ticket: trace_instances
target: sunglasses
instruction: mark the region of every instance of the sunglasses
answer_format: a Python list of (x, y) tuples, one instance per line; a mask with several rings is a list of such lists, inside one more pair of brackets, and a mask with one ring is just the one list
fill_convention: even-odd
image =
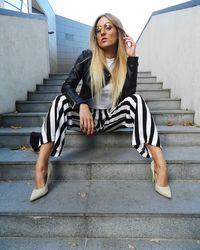
[(107, 23), (102, 26), (100, 25), (96, 27), (95, 32), (97, 34), (99, 34), (102, 30), (104, 27), (104, 30), (109, 31), (113, 28), (113, 25), (109, 23)]

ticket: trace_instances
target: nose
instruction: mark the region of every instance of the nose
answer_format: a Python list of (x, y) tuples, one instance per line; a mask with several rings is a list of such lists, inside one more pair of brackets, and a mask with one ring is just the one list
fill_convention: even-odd
[(106, 32), (105, 26), (104, 28), (103, 26), (100, 32), (101, 36), (105, 34)]
[(105, 32), (102, 28), (101, 32), (101, 36), (104, 36), (105, 34)]

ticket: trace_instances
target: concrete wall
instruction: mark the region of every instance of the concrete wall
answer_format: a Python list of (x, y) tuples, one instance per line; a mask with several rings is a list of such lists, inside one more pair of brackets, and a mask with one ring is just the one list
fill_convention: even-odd
[(56, 19), (57, 39), (57, 48), (58, 72), (60, 73), (64, 73), (69, 71), (82, 50), (90, 48), (89, 47), (89, 35), (91, 27), (85, 24), (74, 21), (61, 16), (56, 15)]
[(195, 122), (200, 125), (200, 44), (200, 6), (198, 5), (179, 9), (161, 14), (152, 15), (137, 43), (137, 53), (139, 57), (139, 70), (150, 70), (154, 75), (158, 76), (158, 80), (164, 82), (164, 88), (172, 88), (172, 97), (180, 97), (182, 100), (181, 107), (184, 109), (191, 109), (195, 111)]
[(27, 97), (27, 90), (34, 90), (36, 84), (41, 83), (44, 77), (48, 77), (49, 71), (49, 61), (48, 38), (48, 28), (46, 18), (40, 15), (30, 15), (8, 10), (0, 9), (0, 82), (0, 113), (8, 112), (15, 110), (15, 100), (25, 100)]
[[(48, 31), (51, 32), (53, 31), (54, 33), (53, 34), (49, 34), (49, 40), (48, 38), (49, 44), (49, 51), (50, 69), (50, 73), (57, 73), (57, 48), (56, 29), (56, 17), (54, 12), (51, 6), (48, 2), (49, 1), (39, 0), (32, 0), (33, 7), (34, 7), (39, 10), (43, 10), (42, 11), (45, 15), (47, 17), (48, 25)], [(39, 4), (39, 9), (38, 7)]]

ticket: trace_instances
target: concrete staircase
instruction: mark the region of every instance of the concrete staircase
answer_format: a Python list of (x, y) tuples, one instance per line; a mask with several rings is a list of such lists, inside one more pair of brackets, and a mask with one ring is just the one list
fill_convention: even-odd
[(180, 109), (180, 99), (170, 98), (170, 89), (162, 89), (162, 84), (149, 72), (138, 72), (138, 91), (146, 100), (157, 123), (165, 156), (167, 160), (173, 199), (169, 200), (156, 193), (151, 182), (150, 161), (143, 158), (131, 147), (131, 130), (125, 129), (103, 135), (99, 134), (89, 137), (74, 131), (67, 131), (65, 148), (61, 157), (51, 160), (54, 169), (53, 180), (49, 187), (49, 194), (40, 200), (30, 203), (29, 198), (34, 185), (34, 165), (37, 157), (29, 147), (29, 135), (31, 131), (40, 131), (40, 127), (52, 100), (60, 91), (61, 84), (67, 75), (62, 74), (50, 75), (50, 79), (44, 79), (44, 83), (36, 86), (36, 92), (28, 92), (28, 101), (16, 101), (16, 112), (2, 115), (0, 133), (0, 249), (31, 249), (106, 250), (127, 250), (131, 249), (144, 250), (154, 249), (159, 250), (195, 250), (200, 249), (200, 128), (193, 125), (194, 117), (194, 112)]

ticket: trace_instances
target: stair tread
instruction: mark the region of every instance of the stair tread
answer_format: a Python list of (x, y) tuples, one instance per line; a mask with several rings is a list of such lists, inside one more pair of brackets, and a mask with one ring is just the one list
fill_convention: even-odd
[[(191, 126), (183, 126), (179, 125), (167, 126), (158, 125), (157, 128), (160, 134), (161, 133), (200, 133), (200, 129), (199, 127)], [(41, 127), (14, 127), (14, 125), (12, 129), (12, 127), (0, 127), (0, 135), (19, 134), (30, 134), (32, 131), (39, 132), (41, 131)], [(118, 133), (129, 134), (127, 133), (132, 133), (132, 129), (127, 128), (125, 129), (119, 129), (119, 130), (107, 133), (106, 134)], [(79, 134), (83, 136), (85, 136), (85, 135), (78, 131), (68, 130), (65, 132), (68, 134)]]
[[(62, 84), (63, 83), (58, 83), (52, 84), (44, 83), (46, 84), (40, 83), (42, 84), (36, 84), (36, 86), (61, 86)], [(145, 84), (146, 85), (147, 84), (151, 84), (149, 85), (154, 84), (152, 85), (158, 84), (159, 85), (163, 83), (164, 82), (158, 81), (154, 82), (150, 82), (146, 83), (138, 82), (137, 85), (138, 85), (142, 84), (140, 85)], [(50, 79), (52, 81), (52, 80), (57, 81), (57, 79)], [(48, 79), (46, 79), (46, 80), (50, 80)]]
[[(53, 238), (43, 238), (45, 237), (39, 238), (14, 238), (11, 237), (7, 238), (0, 238), (0, 244), (2, 248), (0, 249), (13, 249), (46, 250), (46, 249), (51, 250), (62, 250), (66, 249), (70, 250), (74, 249), (79, 250), (119, 250), (130, 249), (131, 246), (136, 249), (143, 250), (151, 249), (152, 250), (164, 250), (168, 249), (179, 250), (199, 250), (200, 246), (197, 240), (177, 239), (178, 240), (166, 239), (156, 239), (152, 238), (148, 239), (128, 238), (75, 238), (71, 237), (63, 239)], [(71, 247), (75, 242), (76, 247)]]
[[(194, 111), (192, 110), (180, 110), (176, 109), (172, 110), (168, 109), (170, 110), (164, 109), (166, 110), (151, 110), (151, 113), (154, 114), (169, 114), (167, 113), (174, 114), (194, 114)], [(47, 112), (36, 112), (38, 113), (34, 112), (15, 112), (11, 113), (5, 113), (2, 115), (3, 117), (8, 116), (14, 116), (12, 117), (21, 116), (37, 116), (46, 115)]]
[[(66, 181), (52, 182), (49, 186), (49, 194), (41, 199), (32, 203), (28, 200), (34, 186), (34, 181), (16, 181), (0, 182), (0, 215), (17, 215), (21, 216), (26, 215), (45, 215), (49, 216), (53, 215), (86, 216), (93, 216), (97, 215), (106, 216), (126, 216), (128, 215), (147, 216), (151, 215), (156, 217), (165, 216), (181, 216), (200, 217), (200, 206), (196, 206), (200, 203), (200, 181), (170, 181), (170, 185), (172, 190), (173, 198), (170, 200), (156, 193), (151, 181), (133, 180), (100, 180), (90, 181), (84, 180), (74, 181)], [(81, 192), (86, 196), (81, 197)]]
[[(53, 91), (55, 90), (49, 91), (51, 90), (46, 91), (42, 91), (36, 90), (38, 91), (28, 91), (28, 93), (43, 94), (47, 93), (45, 94), (52, 93), (58, 94), (61, 92), (57, 91)], [(161, 92), (168, 91), (171, 89), (164, 88), (166, 89), (162, 89), (148, 90), (143, 89), (145, 90), (139, 90), (135, 93), (137, 94), (137, 92)]]
[[(154, 99), (156, 98), (152, 98), (147, 100), (146, 98), (147, 101), (179, 101), (182, 99), (178, 98), (163, 98), (157, 99), (159, 98)], [(23, 101), (19, 100), (19, 101), (16, 102), (19, 103), (34, 103), (32, 104), (41, 103), (50, 103), (53, 101), (45, 101), (41, 100), (39, 101), (33, 100), (31, 100), (27, 101), (29, 100), (25, 100)]]
[[(124, 148), (110, 148), (108, 151), (103, 148), (82, 149), (78, 148), (64, 148), (63, 152), (61, 156), (57, 158), (52, 158), (51, 161), (60, 163), (62, 162), (87, 163), (102, 163), (100, 164), (109, 163), (118, 163), (122, 164), (135, 163), (146, 163), (150, 161), (145, 159), (141, 156), (138, 153), (135, 149), (130, 146), (130, 148), (122, 149)], [(181, 162), (189, 163), (191, 162), (200, 163), (200, 147), (196, 146), (187, 147), (173, 146), (164, 146), (163, 151), (166, 159), (168, 163), (183, 163)], [(13, 150), (9, 148), (0, 148), (0, 164), (21, 164), (22, 162), (25, 164), (35, 163), (38, 154), (33, 153), (29, 147), (25, 150)]]

